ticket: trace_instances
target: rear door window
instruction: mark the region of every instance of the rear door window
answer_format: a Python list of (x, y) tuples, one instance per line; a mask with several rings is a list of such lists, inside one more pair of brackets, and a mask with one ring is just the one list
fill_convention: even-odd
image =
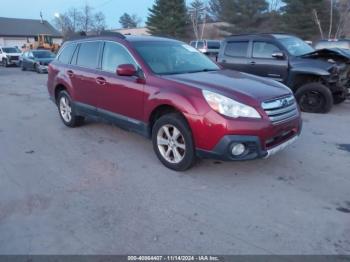
[(247, 57), (248, 49), (249, 45), (249, 41), (237, 41), (233, 42), (228, 42), (225, 49), (225, 55), (233, 57), (239, 57), (244, 58), (242, 57)]
[(100, 47), (101, 42), (83, 42), (85, 43), (81, 43), (77, 59), (77, 65), (82, 67), (94, 69), (98, 68), (99, 57)]
[(272, 55), (277, 52), (279, 52), (281, 51), (276, 45), (269, 43), (261, 41), (262, 42), (254, 42), (253, 47), (253, 57), (256, 58), (260, 58), (271, 59), (273, 58)]
[(70, 44), (66, 46), (60, 54), (58, 58), (58, 61), (62, 62), (60, 63), (68, 64), (70, 63), (73, 53), (76, 47), (76, 44)]

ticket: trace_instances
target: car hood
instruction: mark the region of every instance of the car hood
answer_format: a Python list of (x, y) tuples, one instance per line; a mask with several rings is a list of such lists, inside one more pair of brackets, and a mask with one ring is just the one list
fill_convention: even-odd
[(250, 98), (261, 103), (261, 102), (292, 94), (291, 90), (282, 84), (275, 81), (231, 70), (218, 70), (220, 71), (205, 72), (186, 74), (163, 76), (163, 78), (204, 90), (209, 90), (215, 92), (221, 93), (234, 99), (238, 100)]
[(294, 69), (301, 69), (305, 68), (305, 72), (306, 70), (307, 72), (308, 68), (312, 68), (314, 70), (318, 69), (319, 70), (323, 70), (329, 72), (332, 68), (334, 65), (334, 63), (327, 61), (329, 59), (316, 59), (319, 57), (314, 57), (310, 56), (306, 57), (302, 56), (304, 57), (294, 57), (296, 58), (290, 60), (290, 64), (293, 70)]
[(4, 53), (5, 55), (14, 56), (20, 56), (23, 54), (21, 53)]
[(345, 49), (335, 48), (331, 48), (329, 49), (323, 49), (317, 50), (313, 52), (300, 56), (303, 58), (313, 58), (332, 59), (343, 59), (350, 60), (350, 51)]

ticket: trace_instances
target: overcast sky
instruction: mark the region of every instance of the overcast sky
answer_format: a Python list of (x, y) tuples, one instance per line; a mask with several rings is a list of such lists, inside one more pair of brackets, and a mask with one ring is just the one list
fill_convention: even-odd
[[(0, 0), (0, 17), (28, 18), (33, 19), (40, 19), (40, 11), (42, 11), (45, 20), (52, 21), (55, 13), (62, 13), (72, 7), (80, 7), (87, 3), (95, 8), (95, 11), (102, 11), (106, 17), (108, 28), (119, 28), (120, 26), (118, 22), (121, 15), (125, 12), (132, 14), (135, 13), (143, 19), (143, 23), (145, 22), (148, 12), (148, 8), (152, 6), (155, 0), (31, 0), (33, 1), (16, 0), (12, 1), (8, 0)], [(190, 0), (186, 1), (190, 3)]]

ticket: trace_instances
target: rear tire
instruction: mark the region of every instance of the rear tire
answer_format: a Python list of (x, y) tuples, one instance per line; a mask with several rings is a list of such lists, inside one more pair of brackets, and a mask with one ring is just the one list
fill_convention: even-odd
[(191, 168), (195, 161), (196, 157), (194, 144), (190, 128), (183, 116), (177, 113), (172, 113), (163, 116), (157, 120), (152, 129), (152, 140), (155, 153), (164, 166), (175, 171), (185, 171)]
[(332, 108), (334, 103), (333, 96), (330, 89), (320, 83), (310, 83), (304, 85), (297, 89), (295, 96), (299, 104), (302, 111), (310, 113), (328, 113)]
[(61, 91), (58, 96), (57, 104), (59, 113), (61, 118), (61, 119), (65, 125), (72, 128), (80, 126), (84, 123), (84, 117), (77, 115), (77, 113), (71, 98), (67, 92), (65, 91)]

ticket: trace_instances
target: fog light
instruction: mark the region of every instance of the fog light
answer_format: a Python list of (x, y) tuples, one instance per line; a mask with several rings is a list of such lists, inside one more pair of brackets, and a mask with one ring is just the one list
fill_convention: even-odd
[(232, 155), (236, 156), (240, 156), (244, 154), (246, 150), (246, 146), (244, 144), (240, 143), (237, 143), (233, 145), (232, 148)]

